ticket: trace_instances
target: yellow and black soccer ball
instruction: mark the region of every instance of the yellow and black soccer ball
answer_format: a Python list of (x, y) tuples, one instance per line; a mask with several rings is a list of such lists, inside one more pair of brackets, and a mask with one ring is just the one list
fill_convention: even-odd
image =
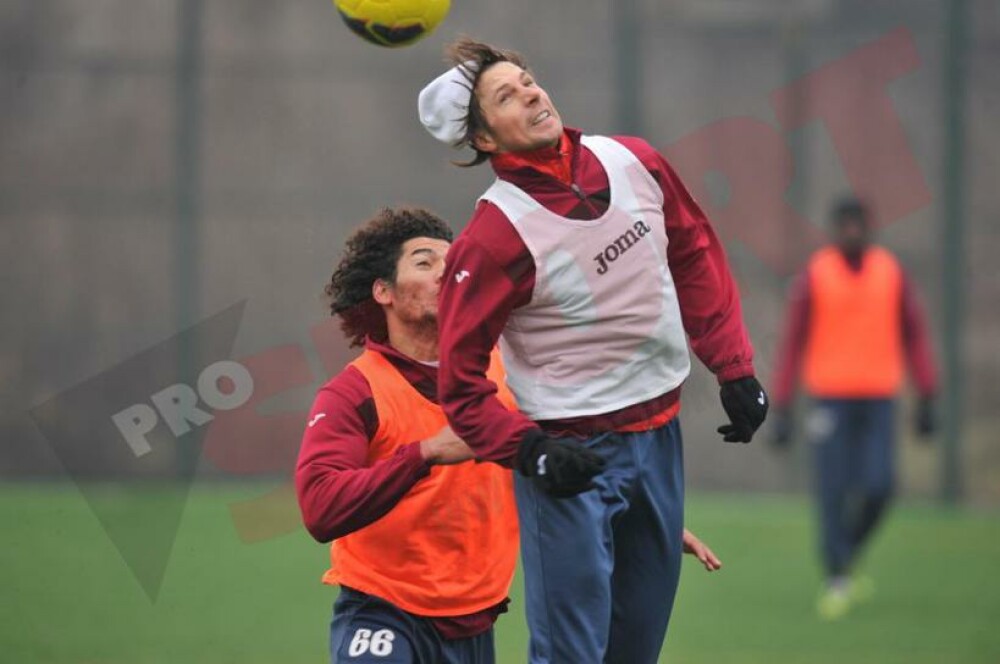
[(450, 7), (450, 0), (333, 0), (334, 4), (348, 28), (367, 41), (384, 47), (397, 47), (409, 45), (428, 35), (445, 19)]

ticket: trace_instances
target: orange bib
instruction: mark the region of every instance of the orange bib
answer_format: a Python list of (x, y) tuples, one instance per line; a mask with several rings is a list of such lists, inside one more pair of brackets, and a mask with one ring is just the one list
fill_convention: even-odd
[(803, 363), (803, 384), (812, 396), (832, 398), (862, 398), (889, 397), (897, 394), (904, 376), (904, 366), (901, 325), (902, 271), (889, 251), (876, 247), (869, 248), (864, 254), (861, 271), (852, 271), (839, 250), (829, 246), (816, 253), (809, 263), (810, 322)]
[[(468, 462), (452, 466), (435, 466), (429, 476), (419, 481), (385, 516), (364, 528), (334, 541), (331, 546), (331, 566), (322, 580), (329, 584), (343, 584), (386, 600), (409, 613), (435, 617), (468, 615), (490, 607), (506, 598), (514, 573), (518, 544), (518, 530), (511, 472), (493, 463)], [(433, 436), (448, 423), (442, 409), (419, 394), (383, 355), (367, 350), (351, 364), (363, 374), (371, 388), (380, 425), (369, 445), (368, 463), (391, 457), (399, 446)], [(513, 400), (505, 385), (498, 354), (494, 352), (488, 377), (498, 385), (498, 397), (512, 409)]]

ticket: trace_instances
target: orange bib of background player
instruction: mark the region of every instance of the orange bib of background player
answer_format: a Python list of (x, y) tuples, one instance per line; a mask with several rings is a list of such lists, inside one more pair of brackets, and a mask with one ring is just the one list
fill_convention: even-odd
[(861, 271), (852, 271), (840, 251), (834, 248), (827, 248), (818, 252), (809, 264), (810, 322), (803, 367), (803, 383), (812, 396), (835, 398), (873, 398), (894, 396), (901, 386), (904, 368), (901, 331), (902, 273), (894, 258), (884, 249), (872, 246), (864, 255)]

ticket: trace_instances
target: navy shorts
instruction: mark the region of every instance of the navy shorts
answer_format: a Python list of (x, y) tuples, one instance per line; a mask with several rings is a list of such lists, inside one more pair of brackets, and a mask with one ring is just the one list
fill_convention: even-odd
[(330, 652), (332, 664), (495, 664), (493, 630), (465, 639), (449, 640), (443, 639), (428, 619), (408, 613), (383, 600), (343, 586), (334, 604), (330, 632)]

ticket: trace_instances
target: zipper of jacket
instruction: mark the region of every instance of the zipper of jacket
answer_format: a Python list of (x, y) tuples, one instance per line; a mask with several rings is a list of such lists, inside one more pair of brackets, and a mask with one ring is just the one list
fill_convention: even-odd
[(570, 167), (570, 189), (578, 198), (582, 202), (587, 206), (592, 216), (591, 220), (599, 218), (602, 214), (590, 200), (577, 183), (576, 178), (576, 173), (583, 149), (583, 145), (578, 145), (571, 158)]
[(601, 216), (601, 213), (586, 195), (575, 181), (567, 187), (577, 196), (579, 200), (585, 204), (593, 216), (591, 220), (596, 219)]

